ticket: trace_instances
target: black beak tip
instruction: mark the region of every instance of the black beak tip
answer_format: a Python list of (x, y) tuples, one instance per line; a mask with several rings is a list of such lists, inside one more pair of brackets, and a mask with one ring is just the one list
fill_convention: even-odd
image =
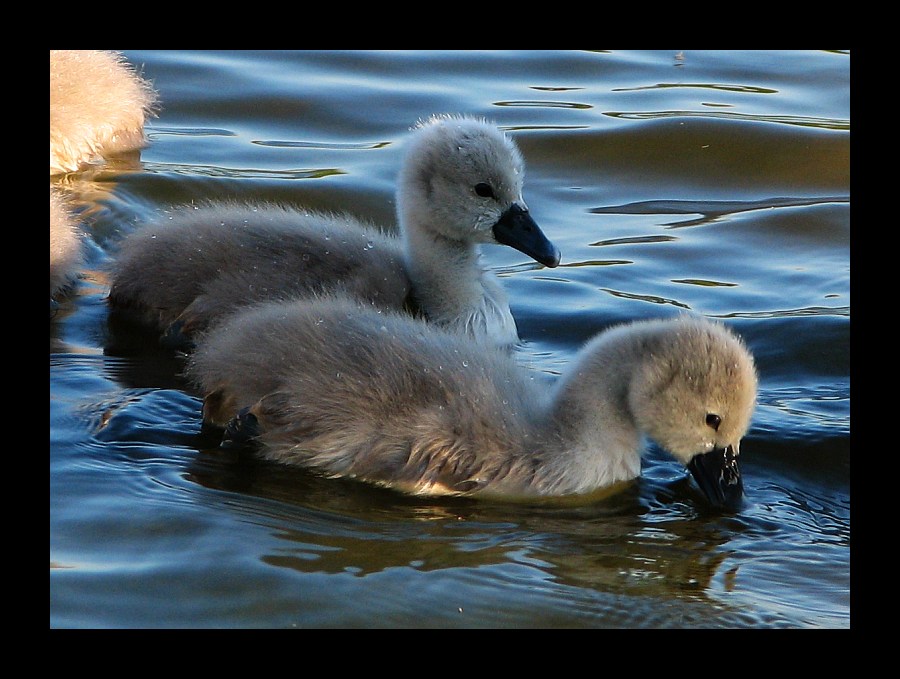
[(561, 258), (560, 251), (544, 234), (529, 214), (527, 210), (514, 203), (500, 218), (493, 228), (494, 236), (497, 242), (514, 248), (527, 255), (539, 263), (550, 268), (558, 267)]
[(559, 265), (561, 258), (561, 254), (559, 250), (556, 246), (551, 244), (551, 251), (538, 261), (545, 266), (549, 268), (555, 268)]
[(744, 497), (742, 476), (738, 464), (736, 455), (730, 446), (723, 449), (716, 449), (708, 453), (698, 454), (690, 461), (688, 468), (700, 488), (703, 492), (710, 504), (717, 508), (732, 511), (740, 509)]

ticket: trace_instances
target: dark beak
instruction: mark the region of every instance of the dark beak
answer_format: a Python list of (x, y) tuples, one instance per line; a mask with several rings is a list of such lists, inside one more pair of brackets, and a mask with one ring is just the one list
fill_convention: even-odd
[(694, 456), (688, 464), (688, 468), (700, 488), (710, 502), (717, 507), (732, 510), (739, 508), (743, 495), (743, 485), (737, 457), (731, 445), (723, 449), (716, 449), (711, 452)]
[(544, 234), (531, 217), (528, 210), (515, 203), (505, 211), (493, 228), (494, 238), (500, 243), (514, 248), (527, 255), (543, 265), (552, 268), (558, 266), (560, 259), (560, 253), (558, 249)]

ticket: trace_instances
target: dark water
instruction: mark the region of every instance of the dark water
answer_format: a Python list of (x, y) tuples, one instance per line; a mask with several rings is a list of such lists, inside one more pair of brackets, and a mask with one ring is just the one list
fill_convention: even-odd
[[(148, 127), (151, 143), (137, 164), (116, 163), (61, 180), (81, 208), (92, 246), (84, 277), (50, 324), (50, 626), (55, 627), (850, 627), (850, 56), (848, 51), (294, 52), (133, 51), (124, 52), (158, 88), (165, 109)], [(200, 434), (200, 401), (179, 378), (180, 363), (137, 336), (124, 343), (107, 328), (105, 267), (119, 238), (152, 213), (172, 203), (226, 196), (344, 209), (386, 224), (393, 220), (393, 190), (403, 139), (415, 120), (442, 111), (485, 115), (512, 133), (527, 160), (526, 199), (536, 220), (562, 250), (562, 266), (545, 270), (511, 249), (485, 247), (485, 262), (504, 279), (523, 340), (518, 358), (531, 369), (557, 374), (587, 338), (613, 322), (675, 314), (684, 308), (724, 320), (745, 338), (757, 359), (761, 380), (758, 412), (741, 452), (747, 502), (737, 514), (711, 514), (684, 469), (652, 447), (646, 453), (643, 477), (612, 496), (587, 502), (518, 504), (462, 499), (422, 499), (227, 455)]]

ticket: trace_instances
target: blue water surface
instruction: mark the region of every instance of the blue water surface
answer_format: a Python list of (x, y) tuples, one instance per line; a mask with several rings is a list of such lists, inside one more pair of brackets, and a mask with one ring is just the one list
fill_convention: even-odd
[[(850, 51), (184, 51), (124, 50), (161, 94), (162, 110), (147, 126), (150, 143), (137, 163), (113, 162), (56, 180), (75, 202), (90, 242), (87, 266), (50, 324), (50, 626), (55, 628), (202, 627), (333, 627), (850, 628)], [(108, 327), (106, 268), (120, 239), (162, 208), (217, 197), (273, 201), (347, 211), (386, 225), (394, 224), (394, 187), (404, 141), (415, 122), (436, 112), (485, 115), (513, 135), (527, 161), (525, 196), (533, 216), (562, 252), (561, 267), (547, 270), (513, 249), (487, 245), (483, 261), (503, 281), (523, 339), (516, 356), (527, 368), (555, 377), (590, 336), (616, 322), (694, 312), (724, 321), (747, 341), (760, 373), (759, 408), (740, 452), (747, 499), (738, 513), (712, 513), (685, 470), (651, 444), (639, 479), (611, 496), (580, 503), (508, 503), (484, 500), (415, 498), (349, 481), (327, 479), (220, 450), (200, 429), (200, 397), (181, 377), (183, 361), (139, 337), (123, 349)]]

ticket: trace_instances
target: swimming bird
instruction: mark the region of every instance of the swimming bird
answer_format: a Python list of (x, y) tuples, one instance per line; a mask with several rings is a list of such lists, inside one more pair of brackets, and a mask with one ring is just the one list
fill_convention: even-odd
[(524, 161), (512, 138), (484, 120), (463, 116), (437, 116), (420, 122), (413, 130), (399, 174), (396, 192), (399, 236), (345, 214), (326, 214), (283, 205), (215, 202), (180, 207), (123, 238), (113, 265), (109, 301), (113, 309), (157, 329), (175, 343), (190, 343), (192, 337), (238, 307), (268, 299), (281, 299), (336, 289), (384, 309), (413, 309), (433, 323), (473, 335), (487, 335), (500, 344), (514, 344), (519, 338), (504, 289), (480, 264), (479, 244), (494, 243), (509, 245), (548, 267), (558, 266), (560, 254), (534, 221), (523, 198)]
[(496, 346), (397, 314), (362, 306), (344, 297), (254, 305), (225, 319), (202, 339), (186, 371), (204, 396), (203, 419), (208, 428), (223, 427), (226, 445), (254, 443), (265, 459), (316, 470), (330, 477), (350, 477), (415, 494), (553, 496), (589, 493), (639, 476), (643, 437), (649, 437), (688, 468), (705, 495), (716, 506), (733, 507), (741, 500), (743, 488), (738, 461), (740, 443), (749, 426), (755, 405), (757, 381), (753, 358), (741, 340), (723, 325), (695, 316), (634, 322), (606, 329), (586, 344), (562, 376), (549, 384), (517, 363), (512, 355)]
[(145, 145), (144, 123), (147, 117), (155, 114), (157, 95), (150, 83), (139, 75), (120, 53), (100, 50), (50, 50), (50, 175), (73, 172), (101, 157), (139, 149)]
[(65, 290), (77, 278), (78, 270), (83, 261), (83, 240), (69, 208), (61, 194), (50, 185), (49, 231), (50, 249), (50, 297), (51, 315), (55, 307), (54, 297)]

